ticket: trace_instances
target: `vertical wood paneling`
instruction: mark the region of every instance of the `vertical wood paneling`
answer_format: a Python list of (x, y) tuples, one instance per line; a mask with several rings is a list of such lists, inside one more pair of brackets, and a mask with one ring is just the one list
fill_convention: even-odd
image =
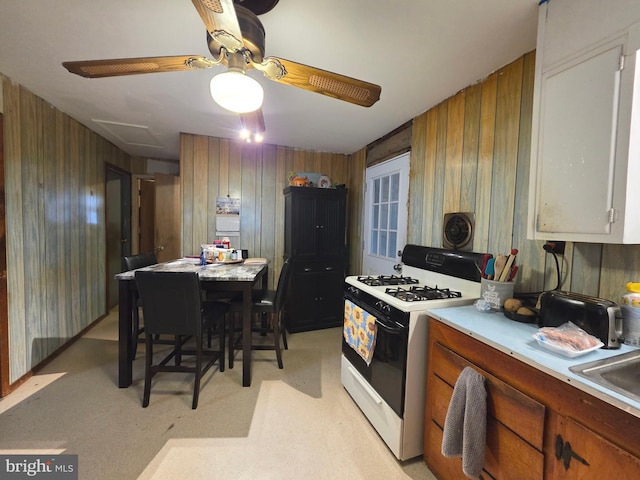
[(181, 162), (180, 177), (182, 205), (182, 236), (183, 254), (191, 254), (194, 252), (199, 252), (199, 245), (198, 240), (194, 238), (193, 231), (194, 215), (193, 194), (193, 185), (194, 141), (195, 135), (181, 133), (181, 154), (181, 158), (191, 159), (189, 162)]
[[(208, 168), (209, 158), (209, 142), (207, 137), (197, 136), (194, 140), (193, 185), (192, 189), (193, 195), (193, 236), (195, 240), (201, 244), (207, 243), (208, 213), (209, 170)], [(196, 248), (192, 253), (198, 253), (199, 249)]]
[(544, 264), (545, 256), (541, 255), (543, 242), (535, 241), (528, 241), (526, 237), (528, 208), (529, 176), (532, 116), (533, 106), (533, 83), (535, 64), (535, 52), (523, 56), (522, 87), (519, 135), (514, 207), (513, 230), (513, 247), (518, 248), (519, 278), (519, 290), (524, 291), (534, 292), (543, 290), (544, 275), (539, 274), (544, 271)]
[(21, 91), (19, 86), (8, 81), (4, 81), (3, 96), (5, 115), (4, 129), (5, 161), (5, 190), (7, 241), (7, 274), (8, 286), (10, 379), (11, 383), (29, 370), (30, 354), (28, 334), (24, 308), (25, 294), (23, 287), (25, 280), (25, 274), (22, 260), (25, 254), (23, 238), (23, 207), (21, 134), (22, 130), (21, 119), (22, 114), (20, 105)]
[[(21, 137), (22, 170), (21, 181), (23, 208), (22, 235), (25, 256), (22, 261), (24, 270), (25, 282), (23, 286), (24, 291), (23, 308), (26, 325), (25, 348), (25, 353), (33, 358), (42, 358), (46, 352), (42, 351), (41, 340), (44, 336), (42, 328), (40, 281), (38, 276), (39, 264), (38, 254), (40, 245), (38, 218), (38, 210), (41, 206), (38, 197), (38, 141), (42, 135), (31, 135)], [(21, 125), (21, 130), (39, 131), (40, 124), (37, 114), (37, 98), (21, 89), (20, 95)]]
[(410, 153), (410, 164), (409, 181), (411, 185), (408, 202), (407, 243), (419, 244), (421, 242), (423, 225), (422, 218), (422, 212), (424, 211), (425, 191), (424, 193), (425, 179), (426, 131), (427, 115), (423, 114), (414, 119), (412, 131), (412, 143), (413, 147)]
[[(207, 213), (216, 210), (216, 203), (221, 191), (229, 193), (232, 196), (229, 190), (229, 182), (231, 181), (229, 177), (228, 150), (228, 144), (217, 138), (208, 138), (208, 149), (207, 172), (213, 172), (220, 171), (219, 175), (209, 175), (203, 180), (207, 182), (207, 187), (206, 191), (207, 199), (207, 207), (203, 213), (205, 216), (204, 220), (206, 227), (206, 233), (203, 240), (199, 243), (211, 243), (216, 237), (216, 226), (215, 217)], [(199, 245), (195, 245), (191, 250), (194, 254), (199, 253)], [(221, 151), (225, 146), (227, 155), (222, 156)], [(221, 162), (222, 157), (228, 160), (225, 162)], [(240, 168), (237, 168), (238, 174), (240, 175)]]
[(104, 204), (104, 162), (108, 161), (127, 169), (130, 165), (130, 157), (74, 120), (8, 79), (2, 78), (4, 107), (7, 245), (10, 383), (14, 383), (53, 353), (67, 341), (105, 313), (106, 299), (106, 248)]
[[(56, 347), (54, 339), (61, 337), (60, 324), (57, 320), (58, 316), (58, 284), (57, 267), (59, 263), (58, 250), (58, 233), (56, 229), (57, 211), (57, 177), (56, 126), (56, 111), (51, 108), (44, 108), (42, 113), (43, 135), (43, 150), (42, 155), (43, 159), (44, 207), (44, 222), (43, 231), (48, 233), (44, 247), (42, 260), (44, 268), (43, 286), (45, 286), (43, 295), (44, 309), (42, 313), (46, 326), (46, 336), (49, 340), (47, 350), (50, 354)], [(52, 288), (45, 288), (48, 284)]]
[[(69, 204), (69, 221), (68, 225), (70, 236), (70, 244), (69, 260), (71, 272), (71, 292), (79, 292), (80, 286), (78, 271), (80, 267), (79, 251), (80, 245), (79, 232), (79, 206), (77, 201), (79, 192), (79, 179), (77, 176), (78, 167), (82, 155), (81, 138), (81, 125), (76, 121), (72, 119), (70, 123), (69, 160), (69, 173), (74, 173), (69, 178), (68, 190), (70, 199)], [(70, 299), (71, 301), (71, 331), (79, 331), (81, 319), (81, 313), (77, 295), (72, 295)]]
[(194, 135), (182, 134), (181, 139), (181, 179), (183, 187), (183, 242), (185, 255), (195, 251), (204, 240), (211, 241), (215, 238), (215, 197), (229, 195), (241, 199), (241, 214), (240, 237), (234, 237), (231, 242), (241, 248), (248, 249), (251, 256), (262, 256), (272, 261), (269, 278), (271, 285), (276, 281), (282, 264), (284, 225), (284, 200), (282, 192), (287, 184), (288, 171), (315, 171), (328, 174), (334, 183), (347, 183), (349, 176), (349, 164), (347, 155), (309, 151), (265, 144), (261, 145)]
[(475, 211), (476, 221), (476, 226), (474, 238), (474, 250), (481, 252), (489, 252), (489, 233), (491, 202), (491, 194), (493, 187), (492, 181), (493, 177), (493, 165), (497, 87), (497, 72), (487, 78), (482, 84), (481, 115), (480, 124), (478, 168), (476, 195), (476, 207)]
[(463, 91), (448, 100), (445, 157), (444, 190), (443, 213), (454, 212), (460, 211), (461, 186), (462, 166), (462, 157), (465, 111), (465, 92)]
[(481, 108), (481, 87), (479, 83), (467, 89), (465, 97), (464, 126), (460, 200), (460, 211), (467, 212), (474, 212), (477, 183), (478, 160), (479, 138), (480, 127), (479, 127)]
[(490, 250), (495, 253), (508, 253), (512, 247), (513, 218), (519, 126), (519, 115), (522, 78), (522, 58), (499, 71), (497, 96), (495, 138), (493, 168), (493, 183), (489, 230)]
[(345, 180), (346, 185), (348, 185), (347, 212), (346, 222), (347, 228), (347, 240), (349, 256), (347, 264), (347, 273), (351, 275), (362, 273), (362, 252), (364, 247), (363, 238), (364, 208), (366, 157), (366, 149), (362, 149), (350, 156), (348, 160), (348, 176)]
[(448, 109), (448, 102), (444, 101), (437, 108), (437, 119), (435, 163), (433, 193), (431, 207), (431, 220), (432, 230), (429, 244), (436, 246), (442, 246), (442, 231), (445, 195), (446, 156)]

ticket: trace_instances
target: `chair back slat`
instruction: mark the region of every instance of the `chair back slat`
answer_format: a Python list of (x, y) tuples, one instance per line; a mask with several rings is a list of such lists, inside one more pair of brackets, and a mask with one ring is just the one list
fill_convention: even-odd
[(200, 284), (197, 272), (175, 272), (137, 271), (134, 276), (141, 299), (145, 325), (146, 334), (195, 335), (200, 336), (202, 332), (201, 311), (201, 296)]

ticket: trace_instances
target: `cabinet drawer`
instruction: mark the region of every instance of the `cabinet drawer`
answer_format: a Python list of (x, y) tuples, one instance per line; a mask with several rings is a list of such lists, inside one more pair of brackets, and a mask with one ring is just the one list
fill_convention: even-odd
[(344, 263), (340, 261), (317, 262), (313, 261), (306, 262), (304, 261), (294, 261), (294, 270), (293, 268), (294, 275), (314, 274), (325, 273), (338, 273), (343, 275), (344, 267)]
[[(433, 374), (438, 377), (452, 389), (461, 371), (467, 366), (471, 366), (486, 378), (485, 385), (487, 393), (487, 415), (499, 421), (538, 450), (542, 450), (545, 414), (545, 406), (532, 399), (523, 393), (469, 362), (465, 359), (440, 344), (435, 343), (431, 353), (431, 360), (433, 367)], [(440, 426), (444, 425), (444, 418), (442, 416)], [(448, 399), (445, 410), (448, 406)]]
[[(538, 480), (543, 478), (544, 460), (543, 453), (532, 447), (511, 431), (493, 418), (489, 417), (487, 421), (487, 441), (482, 478), (486, 479), (523, 480)], [(442, 444), (443, 430), (440, 425), (434, 424), (432, 428), (427, 429), (427, 437), (424, 441), (432, 446), (426, 463), (443, 478), (450, 480), (463, 480), (467, 478), (462, 471), (462, 462), (460, 458), (446, 458), (439, 451)]]

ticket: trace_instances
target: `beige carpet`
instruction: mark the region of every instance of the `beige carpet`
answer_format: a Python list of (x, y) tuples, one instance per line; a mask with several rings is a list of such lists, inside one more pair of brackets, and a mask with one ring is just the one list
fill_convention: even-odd
[(254, 352), (254, 368), (251, 388), (241, 387), (241, 352), (233, 370), (209, 372), (205, 378), (197, 410), (191, 410), (192, 376), (181, 374), (159, 374), (154, 381), (149, 408), (141, 408), (144, 345), (140, 345), (134, 368), (134, 384), (128, 389), (117, 389), (117, 309), (24, 385), (0, 402), (0, 453), (57, 453), (78, 454), (80, 479), (336, 479), (435, 479), (420, 458), (405, 462), (397, 461), (340, 384), (340, 328), (289, 335), (289, 349), (283, 353), (285, 370), (278, 370), (273, 352)]

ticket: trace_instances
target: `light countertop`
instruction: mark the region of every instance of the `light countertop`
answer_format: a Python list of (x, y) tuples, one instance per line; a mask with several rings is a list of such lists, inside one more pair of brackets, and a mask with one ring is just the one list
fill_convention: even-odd
[(508, 319), (501, 312), (481, 313), (473, 306), (465, 306), (429, 310), (429, 315), (458, 330), (490, 346), (523, 362), (640, 418), (640, 403), (578, 375), (570, 371), (569, 367), (637, 350), (639, 348), (623, 345), (618, 349), (599, 349), (574, 358), (568, 358), (542, 348), (532, 336), (538, 329), (537, 324), (526, 324)]

